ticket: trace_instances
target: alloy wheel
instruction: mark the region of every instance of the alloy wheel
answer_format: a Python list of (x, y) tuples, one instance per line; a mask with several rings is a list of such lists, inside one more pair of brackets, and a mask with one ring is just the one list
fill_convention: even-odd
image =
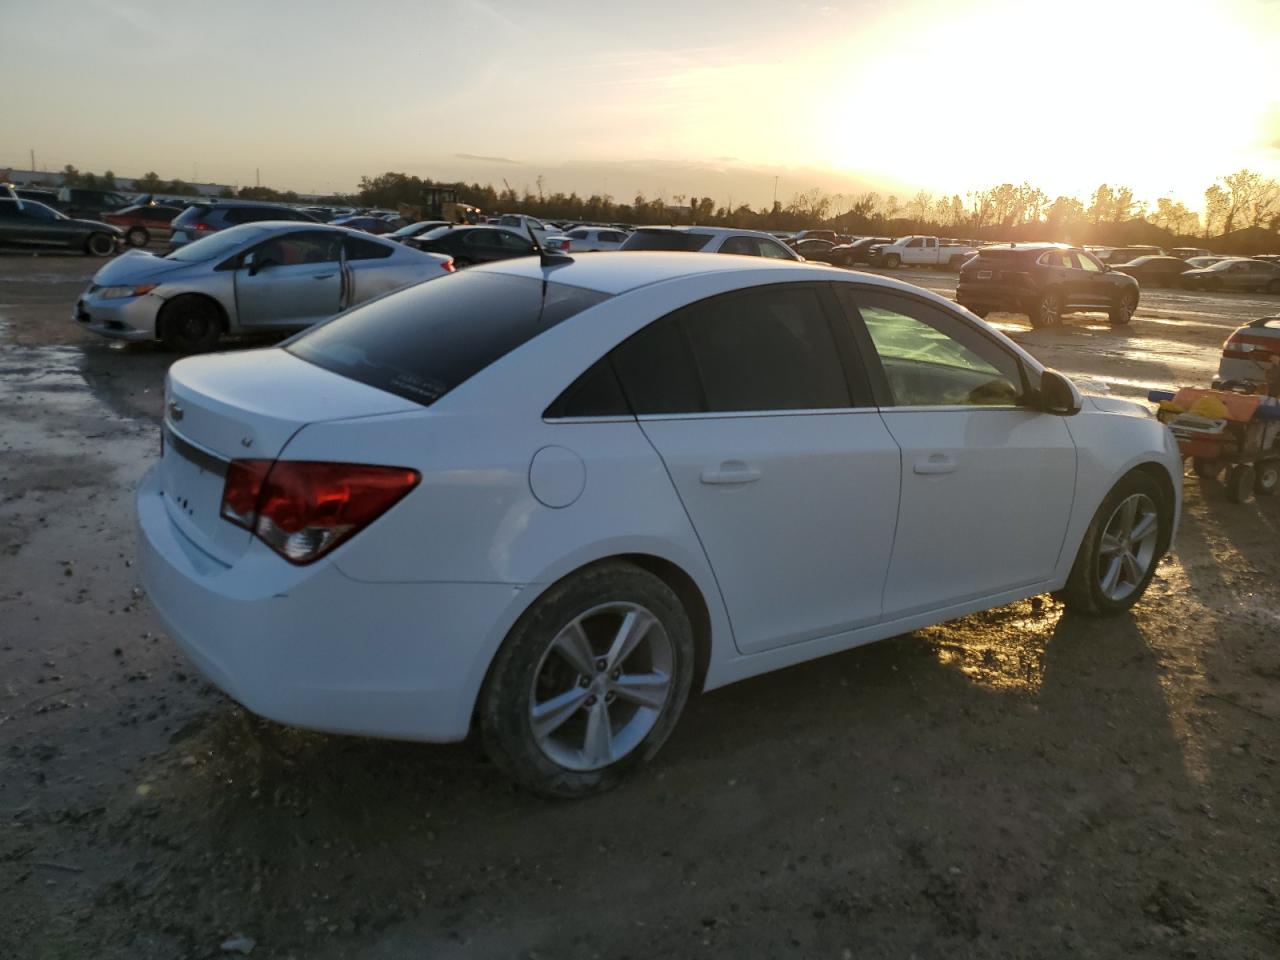
[(1042, 296), (1039, 312), (1042, 326), (1052, 326), (1057, 324), (1060, 318), (1059, 314), (1058, 295), (1054, 291), (1049, 291)]
[(568, 770), (595, 771), (618, 761), (642, 743), (664, 712), (673, 686), (674, 647), (659, 619), (647, 609), (635, 603), (618, 601), (598, 605), (578, 615), (555, 635), (535, 671), (528, 720), (536, 744), (549, 759)]
[(1099, 585), (1102, 593), (1112, 601), (1122, 601), (1140, 587), (1147, 575), (1155, 558), (1159, 525), (1158, 509), (1152, 499), (1143, 493), (1135, 493), (1121, 501), (1106, 524), (1099, 542)]

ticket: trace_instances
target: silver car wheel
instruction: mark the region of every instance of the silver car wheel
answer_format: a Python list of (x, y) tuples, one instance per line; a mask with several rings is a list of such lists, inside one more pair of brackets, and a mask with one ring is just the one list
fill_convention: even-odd
[(1099, 544), (1099, 585), (1102, 593), (1110, 600), (1122, 601), (1139, 588), (1146, 577), (1155, 558), (1159, 527), (1159, 516), (1156, 504), (1145, 494), (1135, 492), (1118, 505), (1105, 526)]
[(611, 602), (593, 607), (577, 616), (557, 633), (540, 660), (534, 676), (528, 719), (535, 742), (548, 758), (563, 768), (576, 771), (595, 771), (618, 761), (641, 744), (665, 711), (671, 694), (674, 651), (666, 631), (657, 617), (647, 609), (632, 602)]

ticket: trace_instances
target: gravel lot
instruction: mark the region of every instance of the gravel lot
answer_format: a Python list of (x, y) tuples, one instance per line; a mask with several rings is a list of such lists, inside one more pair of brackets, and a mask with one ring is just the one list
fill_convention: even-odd
[[(438, 748), (305, 733), (256, 719), (198, 678), (161, 630), (135, 580), (131, 492), (157, 450), (163, 372), (173, 357), (151, 346), (120, 346), (89, 338), (68, 317), (77, 295), (100, 262), (78, 257), (0, 256), (0, 958), (224, 957), (223, 942), (268, 958), (637, 957), (1024, 958), (1136, 957), (1277, 958), (1280, 942), (1280, 499), (1233, 506), (1216, 486), (1191, 479), (1177, 548), (1132, 616), (1103, 622), (1067, 616), (1046, 596), (697, 696), (659, 760), (623, 790), (579, 803), (544, 803), (511, 788), (470, 743)], [(1102, 318), (1072, 317), (1062, 329), (1031, 332), (1022, 316), (991, 318), (1048, 364), (1137, 398), (1150, 386), (1208, 383), (1227, 332), (1243, 320), (1280, 311), (1280, 297), (1146, 293), (1133, 326), (1115, 331)], [(954, 274), (897, 271), (931, 289), (953, 292)]]

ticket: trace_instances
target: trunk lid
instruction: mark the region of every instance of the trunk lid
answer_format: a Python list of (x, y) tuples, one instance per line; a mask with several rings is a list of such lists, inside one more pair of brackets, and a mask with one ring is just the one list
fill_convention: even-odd
[(252, 534), (219, 516), (227, 466), (232, 459), (276, 459), (296, 432), (309, 423), (358, 418), (422, 409), (418, 404), (317, 367), (278, 348), (188, 358), (172, 365), (166, 384), (163, 455), (159, 471), (168, 515), (194, 544), (228, 566), (248, 548)]

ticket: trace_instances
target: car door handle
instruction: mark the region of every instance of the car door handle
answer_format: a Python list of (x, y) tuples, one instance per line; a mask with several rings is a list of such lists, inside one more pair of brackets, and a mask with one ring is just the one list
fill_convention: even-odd
[(700, 477), (702, 483), (707, 484), (734, 485), (754, 482), (760, 479), (761, 471), (741, 461), (725, 461), (715, 468), (710, 467), (703, 470)]
[(956, 468), (956, 464), (950, 457), (940, 454), (933, 454), (926, 460), (916, 462), (913, 467), (913, 473), (923, 475), (936, 475), (952, 473)]

